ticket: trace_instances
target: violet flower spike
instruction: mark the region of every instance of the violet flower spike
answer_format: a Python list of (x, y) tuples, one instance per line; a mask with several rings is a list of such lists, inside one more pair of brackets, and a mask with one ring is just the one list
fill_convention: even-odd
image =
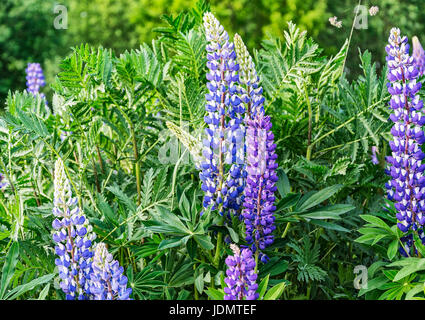
[(272, 233), (275, 229), (274, 223), (275, 219), (273, 214), (276, 209), (274, 205), (275, 198), (274, 193), (277, 189), (275, 185), (278, 179), (276, 174), (277, 164), (276, 160), (277, 156), (275, 152), (274, 136), (271, 130), (272, 125), (269, 116), (265, 116), (263, 112), (258, 112), (254, 118), (248, 120), (248, 126), (246, 139), (248, 148), (247, 151), (247, 184), (245, 188), (244, 208), (242, 212), (246, 228), (246, 240), (251, 247), (253, 252), (258, 254), (262, 262), (268, 262), (268, 257), (260, 251), (273, 244), (274, 238)]
[(206, 107), (207, 115), (203, 118), (208, 127), (205, 129), (206, 137), (203, 141), (203, 155), (204, 159), (201, 164), (200, 178), (202, 182), (202, 189), (204, 193), (203, 208), (219, 209), (221, 215), (237, 212), (242, 204), (241, 198), (243, 191), (243, 167), (244, 161), (243, 142), (244, 136), (243, 117), (244, 109), (238, 96), (238, 74), (239, 66), (235, 60), (236, 56), (233, 45), (229, 40), (229, 36), (222, 26), (212, 13), (206, 12), (203, 19), (208, 43), (206, 47), (208, 60), (207, 65), (209, 71), (206, 76), (208, 81), (207, 86), (209, 91), (206, 95)]
[(55, 164), (54, 193), (54, 204), (53, 213), (56, 217), (52, 224), (54, 229), (53, 238), (56, 244), (55, 251), (58, 257), (54, 262), (58, 268), (61, 288), (66, 295), (66, 300), (75, 300), (73, 299), (85, 300), (91, 298), (90, 294), (89, 285), (91, 269), (91, 264), (93, 253), (91, 247), (96, 235), (92, 232), (92, 228), (89, 224), (88, 220), (76, 205), (77, 199), (72, 197), (69, 181), (66, 177), (62, 160), (58, 159)]
[(225, 294), (224, 296), (224, 300), (254, 300), (258, 299), (259, 295), (256, 291), (258, 288), (258, 284), (256, 283), (257, 275), (255, 272), (255, 268), (256, 264), (250, 249), (246, 248), (241, 251), (235, 244), (231, 244), (230, 246), (234, 254), (233, 256), (228, 256), (225, 261), (228, 267), (226, 271), (226, 277), (224, 280), (227, 285), (224, 289)]
[(400, 253), (404, 255), (408, 254), (406, 247), (413, 247), (413, 255), (417, 254), (414, 242), (414, 238), (409, 235), (416, 232), (423, 243), (425, 239), (423, 228), (425, 221), (424, 211), (425, 207), (425, 179), (424, 174), (425, 166), (422, 162), (425, 156), (421, 149), (421, 145), (425, 142), (425, 138), (421, 127), (425, 124), (425, 118), (422, 113), (423, 103), (418, 94), (422, 84), (416, 80), (419, 72), (414, 63), (413, 57), (409, 56), (409, 45), (406, 37), (401, 37), (399, 28), (392, 28), (390, 34), (389, 43), (386, 47), (388, 68), (388, 90), (392, 97), (389, 103), (391, 111), (390, 119), (394, 124), (391, 130), (393, 140), (389, 142), (392, 152), (391, 156), (387, 156), (388, 167), (385, 171), (392, 178), (386, 185), (388, 200), (395, 200), (395, 207), (398, 211), (396, 215), (398, 221), (397, 226), (407, 236), (402, 239), (405, 246), (400, 248)]
[(113, 256), (108, 251), (105, 244), (101, 242), (96, 245), (92, 266), (93, 271), (91, 275), (90, 286), (90, 290), (94, 297), (94, 300), (131, 300), (129, 297), (133, 289), (127, 288), (128, 278), (123, 274), (124, 270), (117, 260), (113, 260)]

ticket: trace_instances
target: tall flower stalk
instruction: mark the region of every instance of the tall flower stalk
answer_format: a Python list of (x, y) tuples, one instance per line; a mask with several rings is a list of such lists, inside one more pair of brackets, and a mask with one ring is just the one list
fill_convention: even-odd
[(93, 253), (92, 248), (92, 242), (95, 238), (92, 228), (89, 224), (88, 220), (77, 205), (77, 199), (73, 198), (69, 182), (65, 174), (64, 165), (61, 159), (58, 159), (55, 164), (54, 191), (54, 204), (53, 213), (56, 217), (52, 224), (54, 229), (53, 238), (56, 244), (55, 251), (58, 257), (55, 261), (59, 271), (59, 277), (61, 278), (60, 287), (66, 295), (66, 300), (72, 300), (76, 299), (83, 300), (90, 298), (89, 281), (90, 281), (91, 265)]
[(233, 256), (228, 256), (225, 261), (227, 266), (225, 282), (228, 286), (224, 288), (225, 295), (224, 300), (254, 300), (258, 299), (259, 295), (256, 291), (258, 288), (258, 284), (256, 283), (257, 277), (255, 270), (256, 263), (250, 249), (246, 248), (241, 251), (235, 244), (231, 244), (230, 246), (233, 252)]
[(398, 28), (394, 28), (390, 30), (389, 43), (386, 47), (388, 68), (388, 90), (392, 97), (389, 103), (391, 111), (390, 119), (394, 124), (391, 130), (393, 140), (389, 143), (393, 154), (387, 158), (388, 166), (386, 173), (391, 176), (391, 180), (386, 184), (388, 198), (395, 201), (395, 207), (397, 211), (398, 228), (407, 235), (401, 238), (403, 244), (400, 248), (400, 253), (405, 256), (416, 255), (415, 234), (425, 243), (425, 238), (423, 228), (425, 217), (423, 213), (425, 209), (425, 179), (424, 175), (425, 165), (421, 163), (425, 156), (421, 149), (421, 145), (425, 142), (425, 138), (421, 127), (425, 124), (425, 118), (422, 113), (423, 103), (418, 94), (422, 84), (416, 81), (419, 72), (414, 62), (413, 57), (409, 56), (409, 46), (407, 37), (402, 37)]
[(66, 300), (128, 300), (133, 289), (127, 287), (127, 277), (123, 274), (124, 270), (108, 251), (105, 244), (101, 242), (96, 245), (92, 244), (96, 237), (88, 220), (76, 205), (77, 199), (73, 198), (69, 181), (66, 176), (62, 160), (58, 159), (55, 164), (54, 191), (54, 204), (53, 213), (56, 217), (52, 224), (54, 229), (53, 238), (56, 244), (55, 251), (58, 256), (55, 260), (61, 280), (60, 287), (66, 295)]
[(263, 105), (265, 100), (262, 94), (262, 88), (259, 84), (259, 79), (251, 56), (239, 35), (235, 35), (235, 46), (237, 55), (237, 59), (240, 66), (240, 80), (242, 95), (242, 101), (247, 105), (247, 112), (245, 117), (245, 121), (247, 129), (245, 141), (246, 157), (246, 171), (247, 173), (246, 184), (244, 191), (244, 207), (242, 214), (246, 228), (246, 240), (255, 254), (257, 259), (260, 258), (263, 262), (267, 262), (267, 256), (260, 252), (273, 243), (274, 239), (272, 233), (275, 228), (274, 223), (275, 218), (273, 214), (276, 208), (274, 205), (275, 198), (274, 193), (277, 189), (275, 185), (278, 178), (275, 172), (277, 165), (277, 156), (275, 152), (274, 136), (271, 130), (272, 125), (270, 121), (270, 117), (266, 116)]
[(244, 160), (243, 145), (244, 132), (243, 123), (243, 115), (245, 110), (238, 96), (238, 73), (239, 67), (235, 60), (236, 56), (233, 43), (229, 42), (229, 35), (212, 13), (208, 12), (204, 16), (204, 25), (208, 43), (206, 47), (208, 60), (207, 87), (209, 91), (206, 95), (206, 107), (207, 115), (203, 118), (207, 125), (203, 151), (204, 160), (201, 164), (200, 178), (202, 182), (202, 189), (205, 193), (203, 204), (205, 208), (211, 207), (212, 210), (219, 210), (220, 215), (233, 214), (239, 209), (242, 203), (241, 197), (243, 189), (243, 178), (242, 173)]

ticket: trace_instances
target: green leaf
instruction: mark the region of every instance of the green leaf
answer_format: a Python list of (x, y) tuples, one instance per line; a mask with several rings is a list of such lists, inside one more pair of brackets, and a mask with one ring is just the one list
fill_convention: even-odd
[(286, 284), (285, 282), (281, 282), (270, 289), (264, 297), (264, 300), (277, 300), (282, 294), (286, 286)]
[(276, 184), (276, 186), (281, 197), (284, 198), (290, 191), (290, 185), (289, 180), (284, 170), (282, 169), (278, 169), (277, 176), (278, 174), (278, 180)]
[(6, 299), (10, 300), (14, 300), (15, 299), (26, 292), (31, 290), (35, 287), (50, 281), (55, 275), (56, 274), (52, 273), (33, 280), (25, 284), (16, 287), (7, 294)]
[(364, 220), (372, 224), (377, 227), (382, 228), (386, 230), (390, 233), (393, 234), (393, 232), (389, 226), (381, 219), (375, 216), (362, 214), (362, 215), (359, 216)]
[(393, 240), (388, 247), (387, 254), (389, 260), (393, 260), (397, 252), (399, 247), (399, 243), (397, 239), (395, 240)]
[(198, 244), (207, 250), (211, 250), (214, 249), (214, 246), (211, 241), (210, 237), (207, 235), (194, 235), (194, 239), (196, 240)]
[(228, 226), (226, 226), (226, 227), (229, 232), (231, 238), (234, 243), (238, 243), (239, 241), (239, 236), (236, 231), (232, 228)]
[(411, 274), (421, 270), (425, 270), (425, 259), (420, 259), (416, 260), (410, 260), (411, 262), (410, 264), (403, 267), (396, 275), (393, 280), (394, 281), (398, 281), (402, 279)]
[(297, 206), (296, 211), (298, 212), (302, 212), (307, 210), (319, 204), (328, 199), (338, 192), (342, 187), (342, 185), (334, 185), (321, 190), (315, 193), (310, 196), (305, 196), (301, 199), (299, 204)]
[(260, 299), (262, 299), (264, 296), (265, 292), (266, 292), (269, 280), (270, 274), (268, 274), (261, 282), (258, 287), (258, 291)]
[(162, 241), (161, 242), (158, 247), (158, 250), (162, 250), (179, 246), (185, 243), (189, 238), (189, 236), (187, 236), (182, 238), (178, 237), (179, 238), (166, 239)]
[(223, 290), (219, 290), (214, 288), (209, 288), (209, 289), (205, 291), (208, 296), (213, 300), (224, 300), (224, 294)]
[(304, 218), (321, 219), (339, 219), (341, 214), (343, 214), (352, 210), (356, 208), (355, 207), (351, 205), (345, 204), (336, 204), (338, 205), (327, 206), (308, 213), (300, 215), (300, 216)]
[(18, 259), (19, 250), (19, 246), (18, 242), (14, 242), (11, 246), (5, 260), (5, 262), (3, 266), (1, 279), (0, 282), (0, 299), (3, 299), (5, 293), (11, 279), (15, 271), (15, 269)]
[(204, 278), (203, 273), (201, 273), (196, 277), (195, 281), (195, 285), (197, 290), (201, 295), (203, 293), (204, 287)]
[(48, 283), (43, 289), (40, 293), (38, 299), (36, 300), (45, 300), (47, 295), (48, 295), (50, 287), (50, 283)]

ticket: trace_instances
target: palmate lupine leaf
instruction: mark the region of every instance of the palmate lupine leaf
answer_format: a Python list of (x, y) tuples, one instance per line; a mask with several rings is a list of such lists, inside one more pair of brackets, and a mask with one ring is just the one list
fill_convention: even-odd
[(176, 122), (188, 122), (189, 125), (195, 128), (202, 122), (205, 111), (204, 107), (205, 103), (205, 90), (203, 85), (192, 76), (185, 76), (182, 72), (173, 77), (171, 80), (167, 96), (168, 102), (165, 106), (165, 111), (172, 120)]
[(198, 30), (191, 29), (188, 33), (184, 34), (179, 31), (177, 40), (173, 42), (173, 46), (169, 49), (173, 53), (172, 59), (178, 70), (191, 75), (198, 81), (204, 73), (203, 71), (205, 67), (206, 59), (205, 49), (206, 43), (205, 37), (198, 28)]
[(307, 39), (305, 32), (301, 32), (292, 22), (288, 22), (288, 30), (284, 34), (286, 42), (284, 46), (279, 39), (271, 39), (263, 41), (263, 49), (255, 53), (256, 63), (259, 68), (259, 72), (268, 102), (271, 105), (284, 94), (286, 90), (292, 86), (298, 86), (308, 79), (308, 75), (315, 73), (319, 70), (320, 64), (317, 58), (320, 52), (318, 46), (311, 39)]
[(320, 98), (324, 96), (330, 89), (336, 86), (336, 84), (339, 80), (343, 73), (344, 60), (347, 54), (348, 46), (348, 40), (346, 40), (344, 44), (336, 55), (328, 60), (328, 62), (324, 65), (320, 71), (320, 76), (317, 82), (317, 86), (318, 90), (317, 93), (317, 97)]

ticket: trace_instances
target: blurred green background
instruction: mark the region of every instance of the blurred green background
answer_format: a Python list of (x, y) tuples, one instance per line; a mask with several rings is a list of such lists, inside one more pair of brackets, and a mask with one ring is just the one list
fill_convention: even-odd
[[(164, 24), (162, 15), (175, 15), (183, 10), (190, 10), (198, 0), (63, 0), (59, 2), (52, 0), (0, 0), (0, 98), (2, 102), (9, 91), (25, 89), (25, 70), (27, 62), (40, 62), (44, 70), (47, 83), (52, 83), (62, 58), (69, 53), (71, 47), (85, 42), (114, 49), (118, 54), (126, 49), (137, 48), (143, 42), (149, 42), (157, 36), (153, 29)], [(262, 40), (270, 36), (283, 37), (283, 31), (290, 19), (311, 35), (323, 49), (325, 54), (335, 54), (349, 36), (355, 12), (357, 0), (209, 0), (211, 9), (231, 35), (237, 32), (243, 37), (251, 50), (260, 48)], [(374, 16), (368, 16), (368, 29), (354, 29), (352, 40), (346, 66), (348, 77), (355, 75), (358, 69), (358, 49), (372, 51), (373, 59), (379, 63), (385, 61), (384, 49), (390, 28), (397, 25), (410, 38), (414, 35), (425, 41), (422, 35), (425, 28), (425, 11), (420, 9), (425, 0), (382, 0), (368, 1), (361, 1), (363, 6), (379, 6), (379, 12)], [(52, 22), (59, 14), (54, 12), (54, 7), (59, 4), (63, 5), (67, 8), (68, 18), (68, 29), (55, 29)], [(327, 19), (335, 15), (342, 24), (341, 28), (332, 27)], [(49, 88), (43, 90), (49, 98)]]

